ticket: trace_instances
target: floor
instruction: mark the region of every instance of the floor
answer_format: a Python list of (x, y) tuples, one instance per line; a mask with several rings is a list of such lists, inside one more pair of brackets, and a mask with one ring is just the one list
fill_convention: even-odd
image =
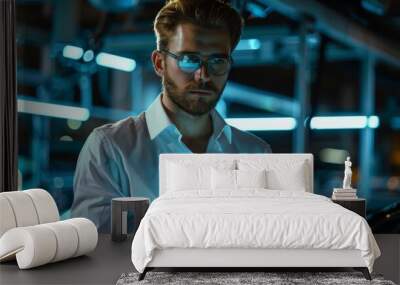
[(385, 278), (394, 282), (397, 284), (400, 284), (400, 234), (378, 234), (374, 235), (377, 242), (381, 251), (381, 257), (376, 260), (374, 267), (374, 272), (377, 273), (383, 274)]

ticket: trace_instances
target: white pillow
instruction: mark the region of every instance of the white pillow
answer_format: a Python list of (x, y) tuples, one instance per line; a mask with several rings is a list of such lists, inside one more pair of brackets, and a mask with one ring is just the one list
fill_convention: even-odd
[(220, 190), (222, 189), (231, 191), (236, 189), (236, 170), (226, 169), (219, 169), (211, 168), (211, 173), (212, 189), (215, 190)]
[(223, 190), (226, 191), (231, 191), (240, 189), (245, 188), (267, 188), (267, 182), (266, 171), (265, 169), (259, 170), (239, 170), (219, 169), (211, 168), (212, 185), (212, 189), (219, 191)]
[(170, 161), (166, 164), (167, 170), (166, 184), (167, 191), (180, 191), (197, 189), (195, 190), (211, 190), (211, 168), (220, 169), (236, 169), (236, 160), (181, 160), (176, 160)]
[(236, 174), (237, 188), (267, 188), (267, 173), (266, 169), (262, 169), (260, 170), (235, 170)]
[(307, 166), (306, 161), (302, 160), (296, 160), (270, 159), (266, 160), (256, 159), (240, 159), (238, 162), (238, 170), (258, 170), (267, 169), (267, 188), (274, 190), (306, 191), (309, 187), (310, 182), (308, 180)]
[(210, 167), (201, 167), (195, 166), (187, 167), (180, 164), (170, 163), (168, 166), (168, 173), (169, 173), (167, 181), (167, 189), (173, 191), (181, 191), (197, 189), (210, 189), (210, 178), (209, 180), (210, 172)]

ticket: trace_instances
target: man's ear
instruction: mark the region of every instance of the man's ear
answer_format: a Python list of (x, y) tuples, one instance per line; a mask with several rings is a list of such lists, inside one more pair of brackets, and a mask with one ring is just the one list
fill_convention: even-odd
[(158, 51), (156, 50), (155, 49), (152, 53), (151, 57), (153, 65), (155, 71), (158, 76), (163, 77), (164, 75), (164, 70), (165, 66), (164, 59), (163, 55)]

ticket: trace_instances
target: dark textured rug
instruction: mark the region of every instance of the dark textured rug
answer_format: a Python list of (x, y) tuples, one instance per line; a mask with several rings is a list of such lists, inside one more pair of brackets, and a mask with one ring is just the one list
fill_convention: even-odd
[(141, 284), (139, 285), (154, 284), (161, 285), (166, 284), (177, 285), (196, 284), (231, 285), (235, 284), (240, 285), (253, 284), (282, 285), (313, 284), (336, 285), (359, 284), (396, 285), (392, 281), (384, 280), (382, 276), (372, 274), (372, 281), (366, 280), (361, 272), (153, 272), (147, 272), (145, 280), (138, 281), (139, 273), (132, 273), (122, 274), (116, 285), (132, 285)]

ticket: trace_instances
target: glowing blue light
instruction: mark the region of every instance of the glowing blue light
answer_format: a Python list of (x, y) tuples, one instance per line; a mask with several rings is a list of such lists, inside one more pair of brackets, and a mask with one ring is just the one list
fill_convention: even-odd
[(316, 35), (309, 35), (307, 38), (307, 42), (312, 45), (317, 45), (320, 41), (319, 37)]
[(73, 119), (71, 120), (85, 121), (89, 119), (90, 115), (89, 110), (85, 108), (69, 106), (57, 104), (48, 103), (31, 101), (22, 99), (18, 99), (17, 106), (18, 104), (18, 112), (52, 117), (56, 118)]
[(322, 162), (336, 164), (343, 164), (346, 159), (349, 155), (349, 153), (347, 150), (330, 148), (325, 148), (320, 151), (319, 155)]
[(256, 39), (244, 39), (240, 40), (236, 48), (236, 50), (256, 50), (260, 49), (261, 45), (261, 44), (260, 40)]
[(242, 130), (255, 131), (268, 131), (289, 130), (293, 130), (297, 124), (295, 119), (290, 117), (281, 117), (279, 118), (227, 118), (226, 121), (229, 124), (237, 128)]
[(65, 45), (63, 49), (63, 56), (70, 59), (78, 60), (82, 57), (83, 53), (83, 49), (79, 47), (70, 45)]
[(327, 117), (323, 116), (312, 117), (310, 124), (310, 129), (360, 129), (368, 127), (373, 128), (377, 128), (379, 125), (379, 118), (376, 116), (369, 116), (371, 117), (363, 116), (331, 116)]
[(246, 7), (251, 13), (253, 16), (261, 18), (265, 18), (267, 15), (268, 8), (266, 9), (263, 8), (256, 4), (249, 2), (247, 2)]
[(86, 62), (92, 61), (94, 58), (94, 54), (93, 50), (87, 50), (83, 55), (83, 60)]
[(62, 141), (71, 142), (73, 141), (73, 138), (72, 137), (68, 135), (65, 135), (59, 138), (61, 139), (58, 140)]
[(103, 52), (102, 52), (97, 55), (96, 59), (96, 63), (99, 65), (106, 67), (124, 71), (129, 72), (133, 71), (136, 67), (136, 61), (132, 59), (111, 54)]
[(368, 119), (368, 127), (371, 128), (375, 128), (379, 127), (380, 123), (379, 117), (377, 116), (370, 116)]

